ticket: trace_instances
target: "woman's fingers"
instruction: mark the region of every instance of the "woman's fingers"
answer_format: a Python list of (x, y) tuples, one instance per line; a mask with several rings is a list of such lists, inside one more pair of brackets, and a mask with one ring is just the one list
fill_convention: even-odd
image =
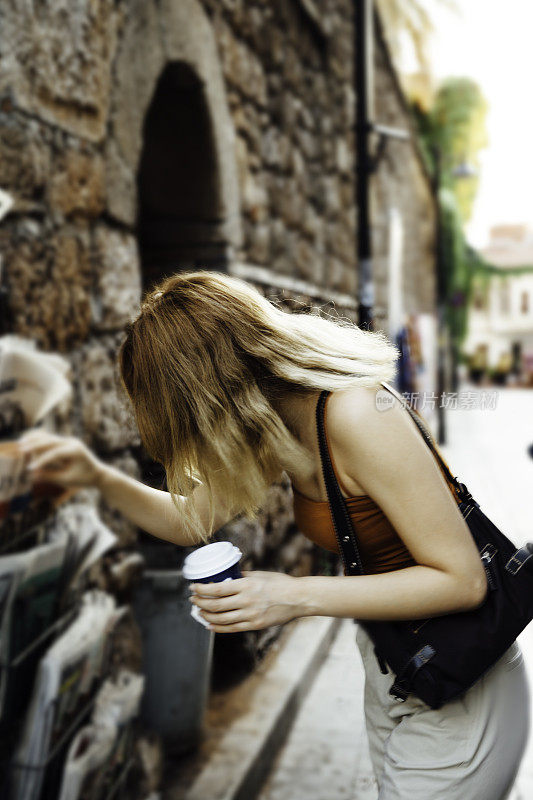
[(70, 444), (58, 445), (49, 449), (43, 454), (34, 459), (28, 466), (31, 469), (35, 470), (42, 469), (46, 464), (51, 465), (59, 459), (65, 458), (73, 455), (75, 448), (74, 444)]
[(191, 583), (189, 587), (191, 592), (198, 596), (213, 597), (221, 597), (236, 594), (240, 592), (242, 588), (242, 578), (235, 579), (218, 582), (213, 582), (205, 584), (199, 583), (197, 584)]
[(215, 632), (223, 633), (242, 632), (247, 631), (254, 630), (258, 629), (254, 623), (246, 619), (245, 621), (233, 623), (231, 624), (221, 625), (214, 623), (209, 623), (209, 629)]
[(207, 621), (213, 624), (220, 625), (226, 625), (239, 623), (248, 621), (248, 617), (246, 611), (241, 609), (235, 610), (219, 613), (215, 613), (207, 611), (202, 611), (201, 616)]
[(22, 434), (17, 441), (19, 445), (22, 449), (33, 449), (36, 447), (42, 447), (56, 442), (64, 441), (66, 437), (46, 431), (33, 430)]
[(243, 607), (242, 600), (239, 600), (238, 595), (232, 595), (225, 597), (211, 598), (201, 597), (197, 595), (192, 595), (190, 599), (193, 602), (200, 608), (211, 612), (219, 612), (228, 611)]

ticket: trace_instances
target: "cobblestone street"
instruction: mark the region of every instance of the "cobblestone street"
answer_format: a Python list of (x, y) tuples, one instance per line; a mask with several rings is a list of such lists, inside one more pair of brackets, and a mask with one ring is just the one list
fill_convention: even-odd
[[(258, 800), (375, 800), (377, 792), (369, 760), (363, 718), (363, 668), (355, 640), (356, 626), (347, 619), (342, 625), (300, 711), (284, 747), (280, 752)], [(466, 484), (485, 512), (518, 546), (533, 538), (533, 461), (526, 452), (533, 439), (533, 391), (524, 389), (482, 389), (464, 384), (459, 391), (497, 391), (495, 408), (483, 410), (472, 409), (450, 410), (447, 414), (448, 442), (440, 448), (453, 473)], [(529, 742), (516, 785), (509, 800), (531, 800), (533, 796), (533, 735), (529, 736)], [(533, 624), (518, 638), (528, 669), (533, 705)]]

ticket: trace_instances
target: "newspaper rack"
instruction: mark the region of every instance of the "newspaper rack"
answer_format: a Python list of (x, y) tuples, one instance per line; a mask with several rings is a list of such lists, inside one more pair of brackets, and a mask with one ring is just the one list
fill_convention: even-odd
[(45, 496), (36, 499), (31, 503), (16, 511), (10, 513), (0, 521), (0, 556), (18, 548), (22, 545), (33, 536), (40, 540), (54, 523), (58, 508), (72, 498), (75, 494), (75, 489), (69, 489), (57, 497)]
[[(91, 695), (90, 699), (84, 702), (54, 744), (47, 757), (42, 762), (30, 765), (17, 762), (13, 759), (8, 761), (4, 784), (2, 788), (1, 797), (10, 798), (10, 788), (16, 772), (30, 771), (35, 772), (40, 770), (43, 774), (43, 783), (39, 796), (39, 800), (57, 800), (60, 788), (64, 764), (64, 756), (73, 737), (89, 716), (94, 706), (98, 691), (105, 678), (101, 678)], [(124, 763), (117, 769), (111, 769), (103, 783), (98, 787), (99, 791), (82, 792), (81, 797), (87, 800), (116, 800), (123, 797), (122, 793), (125, 788), (126, 780), (134, 764), (134, 757), (129, 753)], [(117, 739), (130, 738), (134, 720), (132, 718), (120, 731)], [(118, 745), (113, 747), (113, 754)]]
[[(16, 692), (16, 683), (23, 684), (33, 683), (34, 675), (38, 659), (42, 653), (42, 648), (53, 635), (63, 631), (74, 618), (79, 611), (81, 603), (81, 589), (71, 598), (68, 609), (51, 622), (41, 631), (21, 650), (5, 662), (0, 662), (0, 686), (4, 687), (3, 698), (3, 703), (0, 707), (0, 748), (2, 744), (2, 740), (7, 728), (11, 730), (15, 719), (25, 712), (24, 704), (27, 699), (23, 692)], [(24, 604), (26, 598), (17, 598), (18, 607)]]
[[(0, 797), (10, 799), (14, 778), (20, 772), (42, 772), (42, 785), (38, 800), (57, 800), (62, 778), (65, 754), (72, 739), (82, 725), (90, 716), (100, 689), (110, 672), (111, 636), (107, 641), (100, 673), (95, 676), (92, 686), (72, 713), (63, 730), (57, 735), (49, 752), (43, 761), (32, 764), (18, 763), (14, 757), (9, 755), (2, 758), (2, 780), (0, 784)], [(111, 771), (98, 793), (82, 793), (83, 800), (122, 800), (126, 779), (135, 761), (128, 751), (123, 763)], [(51, 625), (33, 642), (3, 668), (14, 669), (40, 644), (62, 625), (66, 625), (78, 610), (78, 603)], [(125, 740), (129, 748), (134, 717), (121, 727), (108, 762)], [(51, 702), (48, 712), (53, 716), (61, 698), (57, 697)]]

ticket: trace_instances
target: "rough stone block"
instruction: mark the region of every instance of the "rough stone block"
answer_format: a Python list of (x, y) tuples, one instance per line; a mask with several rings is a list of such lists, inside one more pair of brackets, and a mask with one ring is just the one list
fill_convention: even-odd
[(270, 256), (270, 227), (265, 224), (253, 225), (249, 224), (244, 227), (245, 233), (245, 246), (247, 250), (248, 260), (253, 263), (266, 264)]
[(263, 161), (267, 166), (281, 169), (285, 171), (289, 169), (291, 162), (291, 144), (289, 138), (274, 127), (269, 127), (263, 135), (261, 142), (261, 153)]
[(51, 206), (66, 216), (81, 214), (94, 217), (100, 215), (104, 207), (104, 162), (100, 154), (70, 149), (60, 153), (54, 160), (50, 184), (48, 190), (48, 198)]
[(261, 106), (266, 106), (267, 100), (266, 78), (261, 62), (250, 47), (243, 41), (237, 38), (231, 28), (222, 17), (218, 16), (215, 20), (215, 30), (224, 74), (229, 83), (240, 91), (243, 95)]
[(10, 108), (4, 112), (0, 112), (0, 185), (14, 196), (16, 202), (23, 198), (27, 200), (40, 200), (50, 173), (51, 155), (49, 142), (46, 140), (44, 128), (37, 120), (29, 120)]
[(88, 341), (73, 356), (79, 389), (79, 398), (81, 422), (86, 442), (96, 450), (104, 453), (140, 444), (140, 438), (131, 409), (124, 394), (120, 389), (117, 359), (118, 348), (123, 335), (107, 335), (101, 339)]
[(105, 330), (121, 328), (138, 312), (141, 298), (141, 277), (138, 250), (136, 239), (130, 234), (100, 225), (96, 230), (95, 239), (96, 289), (93, 299), (93, 321), (98, 329)]
[(105, 191), (107, 210), (110, 216), (124, 225), (131, 226), (135, 224), (137, 213), (137, 196), (136, 173), (127, 163), (120, 153), (116, 141), (112, 137), (106, 141), (105, 156), (105, 175), (106, 187)]
[(3, 78), (0, 88), (9, 87), (16, 106), (53, 124), (93, 141), (100, 141), (105, 133), (111, 82), (111, 65), (115, 52), (118, 31), (124, 7), (113, 0), (101, 0), (66, 3), (62, 0), (54, 0), (35, 9), (33, 5), (18, 1), (7, 4), (3, 7), (0, 47)]
[(248, 172), (245, 177), (242, 200), (243, 210), (250, 218), (254, 222), (263, 222), (267, 219), (269, 210), (269, 200), (267, 192), (261, 183), (259, 177), (252, 172)]
[(21, 335), (36, 339), (43, 349), (65, 352), (87, 337), (90, 325), (90, 300), (91, 266), (89, 236), (88, 231), (82, 228), (72, 229), (68, 232), (52, 234), (36, 223), (28, 220), (17, 226), (14, 236), (7, 244), (5, 252), (5, 267), (11, 289), (9, 298), (14, 320), (15, 331)]

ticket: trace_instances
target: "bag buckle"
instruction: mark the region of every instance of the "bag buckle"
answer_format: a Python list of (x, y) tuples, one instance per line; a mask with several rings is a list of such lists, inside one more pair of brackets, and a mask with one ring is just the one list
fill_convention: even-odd
[(396, 699), (401, 702), (405, 702), (407, 700), (409, 693), (402, 685), (400, 681), (395, 681), (389, 690), (389, 694)]
[(456, 478), (457, 483), (460, 488), (460, 496), (461, 502), (463, 502), (474, 505), (480, 508), (480, 504), (475, 500), (465, 484), (461, 482)]
[(415, 653), (409, 660), (407, 664), (395, 681), (389, 690), (389, 694), (402, 702), (406, 700), (410, 692), (405, 686), (412, 686), (414, 678), (419, 669), (435, 656), (436, 652), (435, 648), (431, 644), (426, 644)]
[(514, 553), (505, 565), (505, 569), (513, 575), (516, 575), (521, 568), (533, 557), (533, 543), (529, 542), (524, 546), (518, 549)]

